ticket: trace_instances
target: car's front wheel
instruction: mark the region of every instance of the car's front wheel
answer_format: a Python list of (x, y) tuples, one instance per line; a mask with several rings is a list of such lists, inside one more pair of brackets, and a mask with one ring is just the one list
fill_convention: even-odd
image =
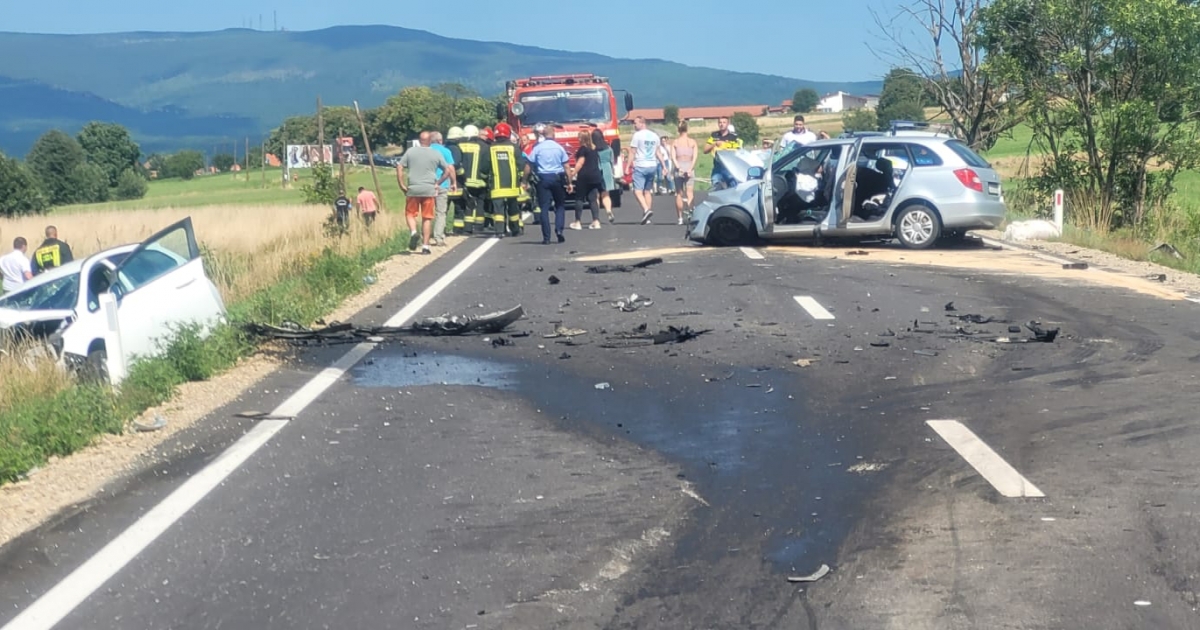
[(720, 216), (712, 219), (709, 224), (708, 231), (708, 243), (718, 246), (735, 246), (747, 243), (751, 237), (751, 231), (747, 220), (740, 220), (733, 216)]
[(926, 249), (936, 243), (941, 233), (940, 219), (932, 208), (922, 205), (911, 205), (901, 211), (896, 220), (895, 236), (904, 247), (911, 249)]

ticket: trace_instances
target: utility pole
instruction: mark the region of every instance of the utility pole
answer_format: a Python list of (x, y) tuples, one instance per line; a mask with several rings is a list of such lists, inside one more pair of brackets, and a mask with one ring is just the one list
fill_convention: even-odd
[(340, 138), (344, 137), (344, 131), (339, 127), (338, 134), (337, 148), (337, 153), (340, 169), (341, 188), (344, 193), (347, 191), (346, 180), (345, 155), (341, 150), (340, 143)]
[(245, 170), (247, 184), (250, 180), (251, 165), (249, 161), (249, 142), (248, 137), (246, 137), (244, 146), (245, 150), (244, 152)]
[(318, 153), (320, 156), (319, 162), (323, 162), (325, 139), (323, 113), (322, 101), (320, 95), (317, 98), (317, 113), (318, 135)]
[(381, 210), (386, 210), (384, 199), (379, 183), (373, 157), (373, 154), (363, 118), (357, 101), (354, 101), (354, 107), (359, 124), (368, 158), (368, 162), (374, 184), (376, 194), (379, 201)]

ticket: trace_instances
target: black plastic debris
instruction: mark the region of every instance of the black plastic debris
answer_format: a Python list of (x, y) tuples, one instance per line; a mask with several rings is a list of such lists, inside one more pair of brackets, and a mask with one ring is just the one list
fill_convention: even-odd
[(1008, 330), (1009, 333), (1018, 334), (1021, 332), (1021, 328), (1018, 326), (1010, 326), (1009, 325)]
[(953, 317), (961, 321), (967, 322), (979, 325), (991, 323), (1001, 323), (1002, 321), (989, 316), (984, 316), (977, 314), (965, 314), (963, 315), (952, 315), (948, 317)]
[(711, 329), (695, 330), (688, 326), (678, 327), (670, 325), (667, 329), (656, 332), (651, 332), (646, 324), (641, 324), (630, 332), (618, 333), (607, 338), (605, 342), (599, 345), (603, 348), (619, 348), (680, 343), (687, 342), (712, 331)]
[(1147, 277), (1151, 280), (1158, 282), (1166, 282), (1167, 278), (1167, 274), (1152, 274)]
[(954, 305), (954, 301), (950, 301), (952, 302), (948, 302), (944, 307), (945, 312), (953, 312), (957, 310)]
[(658, 286), (659, 289), (664, 292), (673, 292), (677, 290), (676, 287), (672, 286)]
[(872, 347), (881, 348), (885, 348), (890, 347), (891, 344), (888, 342), (871, 342), (870, 345)]
[(1088, 263), (1080, 262), (1076, 262), (1074, 263), (1067, 263), (1062, 265), (1063, 270), (1084, 270), (1088, 269)]
[(1034, 340), (1045, 343), (1053, 343), (1059, 334), (1059, 328), (1045, 329), (1037, 322), (1029, 322), (1026, 326), (1034, 335)]
[(560, 283), (561, 281), (558, 277), (554, 275), (550, 275), (548, 278), (548, 281), (550, 285), (556, 285)]
[(286, 341), (295, 346), (348, 344), (393, 339), (397, 336), (411, 334), (408, 328), (380, 326), (359, 326), (352, 324), (335, 322), (327, 326), (313, 329), (301, 326), (293, 322), (286, 322), (280, 326), (276, 326), (254, 323), (245, 323), (242, 328), (249, 334), (258, 337)]
[(498, 336), (491, 339), (491, 343), (492, 347), (502, 347), (511, 346), (515, 345), (515, 342), (508, 338)]
[(635, 263), (631, 265), (606, 265), (588, 266), (585, 272), (594, 274), (613, 273), (626, 273), (656, 265), (664, 262), (662, 258), (656, 257)]

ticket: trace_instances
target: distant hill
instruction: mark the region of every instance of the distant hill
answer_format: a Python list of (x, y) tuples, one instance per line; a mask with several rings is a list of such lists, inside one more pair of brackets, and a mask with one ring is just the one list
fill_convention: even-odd
[(559, 51), (503, 43), (453, 39), (423, 31), (387, 26), (347, 26), (307, 32), (268, 32), (240, 29), (199, 33), (127, 33), (90, 35), (0, 34), (0, 107), (0, 148), (20, 154), (42, 130), (56, 125), (74, 129), (92, 119), (113, 120), (129, 125), (147, 147), (210, 146), (217, 137), (258, 136), (277, 125), (285, 116), (313, 111), (317, 94), (328, 104), (347, 104), (356, 98), (364, 107), (374, 107), (406, 85), (459, 82), (488, 95), (501, 91), (507, 79), (538, 74), (592, 72), (610, 77), (614, 86), (632, 91), (638, 107), (655, 107), (667, 104), (691, 105), (774, 104), (789, 98), (796, 89), (809, 86), (822, 93), (840, 89), (854, 93), (878, 93), (881, 82), (815, 82), (778, 76), (692, 67), (667, 61), (618, 59), (596, 54)]

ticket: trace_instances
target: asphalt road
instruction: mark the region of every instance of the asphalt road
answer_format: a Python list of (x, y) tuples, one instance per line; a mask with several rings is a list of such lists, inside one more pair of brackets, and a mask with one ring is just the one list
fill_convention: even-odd
[[(423, 315), (524, 306), (528, 316), (501, 335), (410, 339), (382, 344), (358, 361), (177, 520), (142, 542), (94, 589), (79, 587), (77, 568), (189, 481), (199, 479), (258, 422), (233, 417), (238, 410), (275, 408), (348, 351), (346, 346), (306, 349), (248, 396), (222, 409), (165, 448), (186, 454), (114, 483), (103, 495), (0, 549), (0, 630), (46, 627), (17, 616), (39, 598), (69, 628), (778, 628), (912, 629), (1197, 628), (1200, 566), (1197, 401), (1200, 306), (1077, 281), (972, 269), (872, 262), (871, 256), (805, 257), (794, 251), (689, 248), (664, 197), (650, 226), (635, 225), (631, 198), (623, 224), (569, 234), (563, 245), (541, 246), (539, 234), (497, 242), (418, 311)], [(381, 324), (488, 242), (475, 239), (443, 257), (356, 320)], [(663, 264), (624, 273), (587, 274), (582, 257), (627, 254), (626, 265), (667, 247)], [(1062, 331), (1052, 343), (994, 343), (1029, 320)], [(684, 343), (653, 345), (627, 336), (674, 326), (709, 331)], [(815, 583), (788, 582), (824, 566), (832, 570)], [(588, 333), (547, 339), (558, 326)], [(615, 305), (639, 295), (632, 313)]]

